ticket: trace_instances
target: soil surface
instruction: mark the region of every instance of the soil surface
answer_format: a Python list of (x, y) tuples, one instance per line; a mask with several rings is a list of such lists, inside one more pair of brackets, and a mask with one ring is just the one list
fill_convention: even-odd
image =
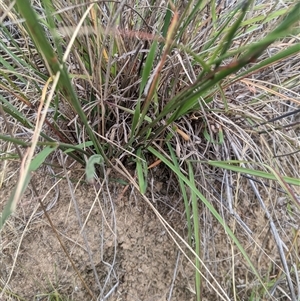
[[(61, 181), (56, 187), (51, 190), (52, 182), (45, 183), (44, 178), (39, 175), (40, 183), (39, 191), (50, 191), (43, 203), (48, 204), (56, 195), (55, 190), (59, 190), (59, 196), (53, 208), (49, 211), (49, 215), (77, 269), (94, 296), (102, 300), (141, 300), (145, 301), (176, 300), (194, 300), (193, 285), (194, 274), (186, 261), (153, 212), (142, 199), (137, 197), (135, 192), (128, 190), (124, 193), (124, 185), (111, 185), (112, 189), (110, 196), (106, 193), (101, 193), (97, 201), (94, 196), (101, 190), (85, 184), (74, 187), (72, 198), (66, 180)], [(63, 250), (45, 215), (35, 217), (31, 215), (39, 205), (28, 188), (13, 217), (9, 219), (2, 233), (1, 287), (10, 279), (5, 290), (13, 294), (3, 294), (0, 300), (37, 300), (48, 300), (49, 294), (56, 291), (68, 300), (92, 300), (91, 295), (87, 292)], [(11, 180), (3, 184), (0, 197), (3, 205), (16, 181)], [(178, 218), (178, 227), (182, 227), (183, 218)], [(79, 226), (78, 215), (83, 226)], [(77, 213), (75, 207), (76, 201)]]
[[(46, 216), (40, 213), (38, 202), (31, 189), (27, 189), (15, 212), (1, 231), (0, 300), (93, 300), (92, 294), (96, 300), (150, 301), (195, 300), (194, 269), (175, 243), (152, 209), (131, 186), (115, 183), (121, 180), (117, 175), (112, 175), (108, 184), (95, 186), (85, 184), (82, 171), (76, 172), (76, 168), (71, 168), (70, 181), (60, 180), (58, 172), (55, 177), (46, 168), (33, 176), (40, 195), (46, 197), (42, 201), (45, 206), (54, 206), (48, 212), (52, 222), (67, 252), (72, 259), (73, 267), (58, 240)], [(201, 257), (208, 270), (202, 269), (203, 275), (202, 300), (227, 300), (219, 297), (223, 288), (228, 296), (233, 297), (233, 284), (238, 295), (248, 299), (254, 285), (258, 285), (256, 278), (238, 249), (231, 244), (223, 228), (199, 202), (201, 238)], [(260, 275), (276, 276), (283, 273), (282, 266), (276, 245), (270, 231), (269, 223), (253, 194), (239, 191), (235, 210), (253, 234), (247, 234), (243, 227), (225, 211), (223, 213), (229, 226), (244, 247), (253, 264)], [(153, 201), (153, 205), (176, 231), (185, 238), (187, 234), (183, 203), (175, 187), (166, 187), (168, 181), (160, 176), (154, 185), (150, 185), (147, 194)], [(293, 241), (292, 229), (296, 229), (300, 219), (293, 206), (287, 207), (287, 198), (278, 194), (277, 201), (273, 203), (269, 195), (263, 196), (266, 203), (270, 206), (276, 226), (286, 246), (300, 245), (299, 236)], [(17, 175), (11, 166), (0, 191), (1, 211), (16, 182)], [(289, 291), (283, 276), (282, 283), (276, 285), (277, 292), (265, 300), (288, 300), (282, 291)], [(61, 299), (49, 299), (56, 294), (60, 294)], [(88, 288), (84, 288), (83, 281)]]

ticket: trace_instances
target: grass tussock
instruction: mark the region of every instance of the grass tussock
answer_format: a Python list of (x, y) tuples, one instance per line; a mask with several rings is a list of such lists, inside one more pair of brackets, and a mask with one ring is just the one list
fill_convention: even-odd
[[(69, 261), (92, 299), (111, 294), (111, 290), (104, 290), (94, 268), (95, 281), (98, 285), (95, 291), (85, 282), (64, 245), (47, 212), (32, 176), (47, 166), (52, 172), (69, 181), (67, 166), (77, 163), (84, 168), (85, 176), (81, 180), (97, 187), (105, 187), (109, 195), (108, 179), (111, 172), (119, 174), (118, 182), (134, 188), (155, 213), (194, 269), (194, 293), (197, 301), (207, 296), (212, 300), (299, 300), (299, 216), (300, 200), (299, 103), (300, 99), (299, 76), (300, 65), (299, 18), (300, 3), (290, 1), (139, 1), (107, 1), (83, 2), (77, 1), (17, 0), (13, 2), (2, 1), (0, 9), (0, 50), (1, 186), (7, 182), (10, 162), (16, 161), (20, 164), (19, 176), (14, 190), (8, 198), (2, 201), (1, 225), (3, 233), (27, 186), (31, 187)], [(186, 228), (183, 235), (179, 235), (170, 225), (171, 221), (153, 204), (162, 197), (153, 192), (153, 182), (160, 182), (161, 171), (168, 178), (164, 193), (179, 200), (171, 210), (181, 210), (185, 217), (181, 222)], [(11, 292), (7, 289), (8, 281), (4, 280), (5, 286), (0, 284), (1, 296), (10, 296)], [(88, 248), (89, 242), (83, 231), (83, 239), (92, 263), (92, 253)], [(87, 223), (76, 211), (80, 227)], [(264, 243), (263, 236), (270, 241), (269, 248)]]

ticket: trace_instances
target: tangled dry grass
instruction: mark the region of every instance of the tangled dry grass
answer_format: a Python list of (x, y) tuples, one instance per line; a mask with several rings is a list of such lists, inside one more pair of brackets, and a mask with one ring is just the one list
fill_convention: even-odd
[[(256, 61), (252, 60), (208, 89), (182, 114), (184, 107), (176, 108), (178, 102), (186, 103), (213, 78), (210, 72), (205, 73), (206, 66), (217, 74), (231, 67), (242, 57), (242, 50), (262, 39), (282, 21), (287, 10), (295, 4), (291, 1), (252, 1), (230, 44), (226, 44), (227, 33), (238, 18), (238, 4), (232, 1), (175, 3), (174, 10), (171, 2), (130, 1), (85, 3), (68, 0), (53, 2), (53, 7), (46, 1), (32, 1), (50, 43), (63, 58), (75, 31), (76, 35), (65, 63), (82, 109), (109, 162), (97, 173), (96, 184), (88, 187), (85, 182), (84, 164), (97, 148), (78, 112), (64, 94), (64, 88), (57, 89), (47, 113), (36, 153), (54, 142), (60, 144), (34, 173), (32, 190), (27, 189), (14, 214), (1, 230), (1, 298), (7, 300), (124, 300), (298, 300), (300, 292), (299, 269), (300, 163), (299, 140), (300, 124), (299, 91), (300, 52), (292, 52), (275, 61), (271, 59), (299, 44), (299, 35), (291, 34), (272, 43)], [(51, 67), (41, 53), (41, 48), (30, 38), (26, 24), (15, 11), (13, 2), (1, 1), (1, 96), (1, 208), (5, 207), (11, 191), (18, 180), (18, 170), (26, 147), (30, 147), (43, 93), (51, 72)], [(151, 146), (173, 164), (173, 169), (152, 153)], [(170, 28), (180, 23), (167, 53)], [(45, 217), (38, 199), (45, 205), (49, 218)], [(230, 229), (242, 248), (232, 238), (224, 225)], [(229, 161), (238, 161), (238, 166), (226, 165)], [(212, 208), (223, 218), (218, 222)], [(202, 76), (203, 85), (199, 88), (196, 84)], [(196, 188), (206, 201), (195, 195)], [(51, 21), (46, 9), (56, 17)], [(158, 75), (155, 92), (152, 85)], [(143, 115), (143, 123), (135, 118)], [(200, 4), (194, 15), (192, 9)], [(216, 60), (223, 55), (222, 64)], [(78, 26), (85, 13), (84, 23)], [(171, 23), (175, 15), (178, 23)], [(150, 93), (152, 101), (147, 108)], [(197, 223), (193, 218), (198, 214)]]

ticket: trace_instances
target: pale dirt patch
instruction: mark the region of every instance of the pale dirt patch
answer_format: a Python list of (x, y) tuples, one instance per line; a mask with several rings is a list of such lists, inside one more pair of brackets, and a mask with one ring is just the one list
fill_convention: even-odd
[[(100, 196), (100, 203), (96, 202), (85, 226), (87, 238), (93, 256), (93, 260), (104, 295), (108, 293), (116, 285), (114, 292), (105, 300), (134, 300), (153, 301), (168, 300), (175, 270), (176, 275), (171, 300), (193, 300), (193, 273), (181, 256), (177, 268), (176, 263), (178, 252), (177, 248), (157, 218), (141, 198), (136, 197), (132, 191), (128, 191), (121, 200), (116, 201), (124, 186), (119, 185), (119, 189), (114, 186), (111, 192), (116, 222), (116, 245), (114, 245), (114, 235), (112, 231), (112, 207), (104, 197)], [(45, 216), (32, 220), (25, 231), (25, 226), (37, 201), (29, 197), (31, 193), (27, 191), (23, 199), (19, 204), (17, 212), (9, 220), (2, 232), (1, 288), (7, 280), (14, 261), (16, 260), (12, 276), (6, 291), (26, 300), (46, 300), (46, 294), (56, 289), (61, 295), (66, 296), (71, 300), (91, 300), (90, 295), (86, 292), (63, 251)], [(100, 294), (92, 268), (84, 241), (81, 236), (77, 218), (68, 188), (68, 183), (64, 180), (59, 183), (60, 194), (56, 204), (49, 214), (76, 266), (87, 284), (96, 297)], [(77, 187), (74, 194), (83, 223), (92, 206), (95, 196), (94, 188), (83, 183)], [(1, 188), (1, 201), (3, 205), (14, 185), (12, 180)], [(20, 300), (6, 293), (1, 300)], [(47, 182), (45, 189), (51, 187), (51, 181)], [(177, 226), (183, 228), (179, 218)], [(44, 182), (45, 177), (37, 177)], [(48, 202), (51, 198), (50, 192)]]
[[(95, 296), (109, 296), (105, 300), (143, 301), (180, 300), (195, 300), (194, 287), (194, 270), (179, 250), (149, 206), (131, 187), (123, 194), (124, 186), (113, 182), (108, 185), (109, 192), (101, 193), (98, 199), (94, 202), (97, 190), (83, 182), (76, 186), (83, 172), (72, 170), (73, 190), (81, 220), (85, 224), (86, 236), (98, 279), (96, 279), (86, 245), (82, 236), (67, 181), (63, 180), (58, 184), (59, 198), (49, 214), (77, 268), (86, 283)], [(14, 265), (12, 276), (1, 300), (47, 300), (50, 292), (57, 291), (68, 300), (91, 300), (63, 251), (45, 216), (29, 220), (38, 202), (28, 188), (16, 211), (6, 224), (1, 234), (1, 244), (0, 287), (3, 288)], [(201, 238), (201, 257), (211, 274), (202, 269), (207, 281), (203, 281), (203, 300), (222, 300), (208, 283), (219, 291), (212, 275), (232, 299), (234, 286), (240, 298), (249, 299), (250, 292), (260, 284), (236, 247), (232, 247), (229, 239), (221, 225), (217, 223), (205, 207), (199, 201)], [(247, 180), (244, 178), (242, 188), (236, 194), (235, 212), (239, 215), (253, 233), (250, 237), (225, 208), (223, 214), (228, 224), (244, 247), (252, 262), (261, 276), (270, 278), (267, 282), (281, 274), (281, 282), (275, 286), (277, 290), (273, 297), (269, 297), (264, 300), (288, 300), (284, 293), (288, 291), (277, 248), (270, 230), (268, 221), (253, 194), (247, 187)], [(149, 185), (147, 195), (161, 214), (180, 235), (186, 237), (186, 222), (182, 200), (176, 190), (176, 186), (162, 170), (157, 170), (158, 180)], [(262, 194), (266, 205), (271, 212), (278, 231), (286, 246), (286, 254), (300, 243), (299, 236), (293, 241), (299, 220), (299, 215), (293, 205), (288, 206), (288, 199), (284, 194), (276, 193), (271, 188), (268, 193)], [(55, 181), (45, 170), (41, 170), (34, 178), (41, 194), (47, 193)], [(0, 191), (1, 206), (2, 208), (15, 184), (15, 176), (4, 184)], [(53, 201), (58, 192), (52, 189), (44, 202), (46, 206)], [(112, 175), (110, 179), (117, 179), (118, 175)], [(217, 207), (217, 203), (212, 199), (212, 204)], [(114, 220), (117, 226), (114, 231)]]

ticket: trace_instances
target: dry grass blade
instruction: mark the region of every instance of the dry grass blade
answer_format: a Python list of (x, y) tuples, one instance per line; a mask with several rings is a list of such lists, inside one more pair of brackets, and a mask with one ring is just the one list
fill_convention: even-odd
[[(2, 0), (0, 4), (0, 146), (1, 173), (0, 182), (1, 231), (0, 298), (66, 300), (194, 300), (298, 300), (300, 295), (299, 278), (300, 171), (299, 118), (300, 91), (299, 18), (300, 3), (287, 0), (277, 1), (145, 1), (96, 1), (88, 2), (48, 0)], [(40, 205), (46, 213), (35, 213)], [(11, 194), (13, 186), (19, 188)]]

